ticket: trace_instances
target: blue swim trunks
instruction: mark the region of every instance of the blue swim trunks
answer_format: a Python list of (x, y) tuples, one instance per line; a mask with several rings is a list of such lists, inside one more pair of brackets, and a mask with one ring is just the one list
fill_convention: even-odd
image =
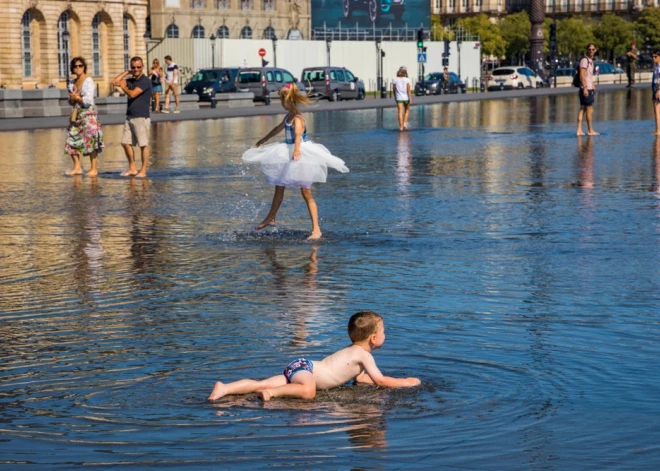
[(313, 362), (304, 358), (299, 358), (288, 364), (283, 373), (287, 380), (287, 383), (291, 383), (291, 379), (297, 372), (302, 371), (307, 371), (313, 374)]

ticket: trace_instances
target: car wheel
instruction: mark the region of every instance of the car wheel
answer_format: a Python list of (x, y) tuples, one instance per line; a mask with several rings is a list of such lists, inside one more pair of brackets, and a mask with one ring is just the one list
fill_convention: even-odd
[(365, 96), (365, 94), (364, 90), (360, 89), (358, 92), (356, 100), (364, 100)]
[(378, 20), (380, 12), (380, 1), (378, 0), (369, 0), (368, 7), (369, 17), (372, 23), (376, 23)]
[(338, 101), (338, 94), (337, 90), (333, 90), (330, 96), (329, 97), (329, 101), (334, 102)]
[(343, 0), (343, 10), (342, 8), (343, 17), (347, 19), (351, 17), (352, 13), (351, 2), (353, 0)]

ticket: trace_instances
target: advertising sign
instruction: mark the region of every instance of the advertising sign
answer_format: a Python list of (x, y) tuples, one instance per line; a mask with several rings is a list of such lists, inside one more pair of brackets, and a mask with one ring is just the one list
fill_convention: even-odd
[(333, 29), (368, 29), (373, 28), (382, 29), (389, 28), (396, 29), (409, 28), (414, 29), (422, 26), (428, 28), (430, 24), (430, 0), (311, 0), (312, 10), (312, 29), (319, 30), (324, 28)]

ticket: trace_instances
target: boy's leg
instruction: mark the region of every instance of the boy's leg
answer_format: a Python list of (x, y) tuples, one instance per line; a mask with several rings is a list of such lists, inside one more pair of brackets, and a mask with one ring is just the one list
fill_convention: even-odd
[(143, 147), (141, 147), (141, 155), (142, 165), (140, 171), (135, 176), (139, 178), (147, 177), (146, 176), (148, 166), (150, 153), (148, 145)]
[(211, 394), (208, 399), (211, 401), (218, 399), (226, 395), (241, 394), (246, 394), (263, 390), (267, 388), (276, 388), (287, 385), (285, 375), (281, 374), (261, 381), (245, 379), (226, 384), (219, 382), (216, 383)]
[(176, 111), (178, 112), (180, 108), (180, 98), (179, 85), (177, 84), (172, 86), (174, 87), (173, 93), (174, 93), (176, 107), (175, 110)]
[(320, 228), (318, 220), (318, 210), (317, 205), (313, 197), (311, 188), (309, 189), (301, 188), (301, 193), (307, 205), (310, 216), (312, 223), (312, 232), (307, 240), (312, 240), (321, 238), (322, 234)]
[(291, 379), (291, 383), (277, 387), (264, 389), (259, 392), (259, 396), (265, 401), (267, 401), (274, 397), (292, 396), (307, 399), (313, 399), (316, 394), (316, 385), (314, 375), (308, 371), (298, 371)]
[(580, 108), (578, 114), (577, 123), (578, 121), (577, 131), (577, 135), (584, 135), (582, 128), (583, 117), (585, 108), (584, 106), (580, 106)]
[(128, 161), (129, 168), (120, 175), (123, 176), (133, 176), (137, 174), (137, 171), (135, 163), (134, 156), (133, 147), (129, 144), (122, 144)]
[(593, 121), (592, 117), (593, 113), (593, 106), (588, 106), (586, 110), (586, 118), (588, 130), (588, 134), (591, 135), (600, 135), (593, 128)]
[(169, 113), (170, 96), (170, 92), (171, 90), (170, 85), (166, 85), (165, 92), (165, 100), (163, 112), (165, 113)]
[(266, 217), (261, 223), (256, 226), (256, 230), (260, 230), (269, 225), (275, 225), (276, 216), (279, 209), (283, 200), (285, 188), (284, 186), (276, 186), (275, 191), (272, 202), (270, 211)]

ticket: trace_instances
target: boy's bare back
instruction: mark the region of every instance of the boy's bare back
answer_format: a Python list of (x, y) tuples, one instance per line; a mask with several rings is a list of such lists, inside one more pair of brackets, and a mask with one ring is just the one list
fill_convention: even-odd
[(340, 386), (357, 377), (364, 371), (372, 378), (373, 382), (377, 384), (375, 377), (382, 377), (371, 354), (358, 345), (352, 345), (330, 355), (318, 362), (314, 362), (314, 370), (313, 372), (316, 383), (318, 389), (330, 389)]

